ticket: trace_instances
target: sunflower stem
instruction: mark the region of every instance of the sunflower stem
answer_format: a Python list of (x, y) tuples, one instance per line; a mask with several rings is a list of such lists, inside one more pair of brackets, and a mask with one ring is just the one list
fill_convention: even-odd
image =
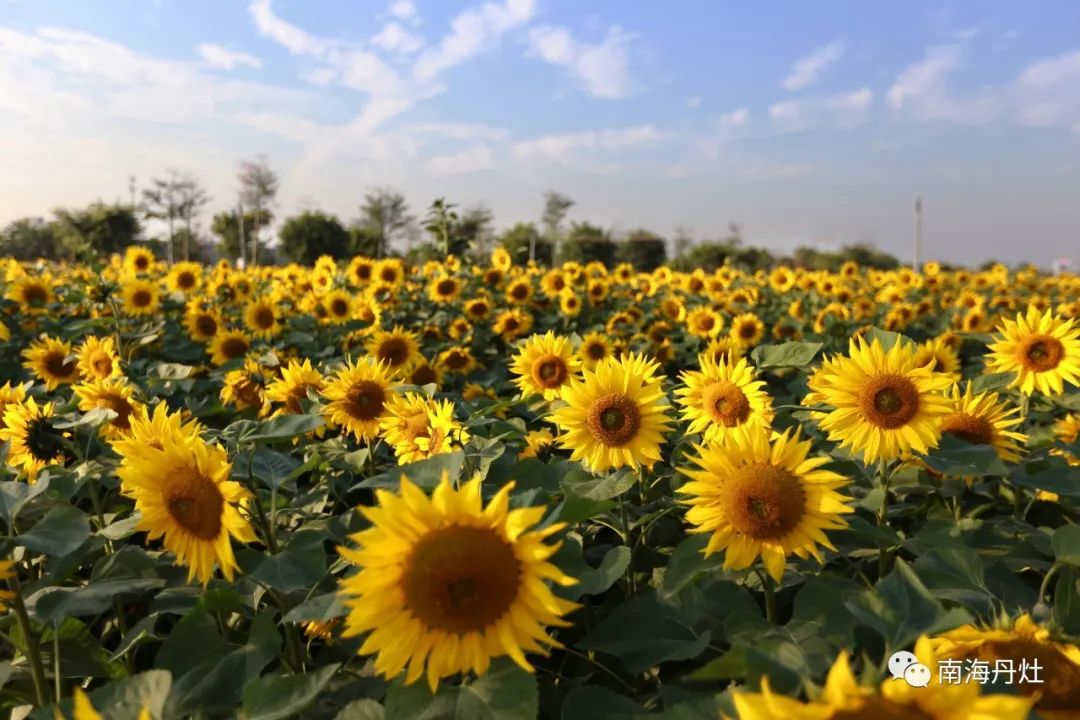
[(57, 628), (54, 628), (53, 637), (53, 663), (54, 681), (55, 699), (58, 705), (62, 699), (61, 664), (60, 657), (59, 633)]
[(763, 573), (759, 571), (759, 577), (761, 578), (765, 597), (765, 603), (766, 619), (770, 625), (776, 625), (775, 583), (767, 571)]
[[(886, 527), (888, 523), (889, 485), (889, 475), (886, 461), (883, 458), (879, 463), (879, 477), (882, 493), (881, 503), (877, 515), (877, 523), (879, 527)], [(889, 554), (886, 548), (882, 547), (879, 555), (878, 568), (878, 573), (879, 579), (885, 576), (887, 570), (889, 559)]]
[(1061, 565), (1055, 562), (1047, 572), (1042, 581), (1037, 599), (1037, 603), (1042, 603), (1048, 592), (1050, 581), (1057, 572), (1061, 569)]
[(37, 703), (41, 708), (47, 704), (47, 683), (38, 642), (38, 637), (34, 632), (23, 599), (23, 592), (17, 574), (8, 579), (9, 588), (14, 594), (12, 605), (15, 612), (17, 621), (26, 643), (27, 655), (31, 671)]

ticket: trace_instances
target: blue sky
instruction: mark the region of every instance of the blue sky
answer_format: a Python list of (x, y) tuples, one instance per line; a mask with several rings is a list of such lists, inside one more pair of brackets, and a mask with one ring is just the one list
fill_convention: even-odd
[(718, 236), (737, 221), (747, 241), (783, 251), (804, 243), (828, 248), (863, 240), (906, 257), (910, 240), (912, 199), (923, 195), (927, 255), (950, 261), (1080, 259), (1080, 5), (1073, 2), (865, 3), (503, 0), (457, 3), (429, 0), (64, 0), (0, 0), (0, 222), (66, 205), (127, 197), (129, 175), (141, 185), (170, 168), (192, 172), (209, 188), (212, 212), (234, 203), (237, 161), (264, 151), (281, 175), (278, 215), (315, 207), (351, 219), (367, 188), (392, 185), (405, 193), (417, 215), (439, 195), (466, 207), (482, 202), (494, 211), (498, 226), (539, 216), (542, 191), (556, 188), (578, 201), (570, 216), (624, 231), (641, 225), (669, 235), (679, 226), (700, 239)]

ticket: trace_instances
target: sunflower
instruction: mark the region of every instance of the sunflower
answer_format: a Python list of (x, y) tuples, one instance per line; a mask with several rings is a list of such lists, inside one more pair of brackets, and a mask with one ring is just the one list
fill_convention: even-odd
[(39, 406), (32, 397), (22, 402), (7, 404), (4, 409), (3, 426), (0, 430), (0, 442), (9, 442), (7, 464), (24, 472), (31, 485), (35, 482), (39, 471), (47, 466), (64, 464), (70, 455), (66, 448), (66, 440), (52, 425), (55, 406), (50, 402)]
[[(1057, 439), (1067, 444), (1074, 444), (1080, 434), (1080, 415), (1072, 413), (1056, 421), (1053, 426), (1053, 432)], [(1075, 466), (1080, 466), (1080, 458), (1066, 450), (1059, 448), (1053, 448), (1050, 452), (1055, 455), (1064, 456), (1069, 464)], [(3, 400), (0, 399), (0, 408), (3, 408)], [(0, 398), (2, 398), (3, 389), (0, 389)]]
[(991, 392), (974, 393), (972, 384), (968, 381), (962, 394), (959, 385), (953, 385), (949, 392), (950, 412), (941, 419), (942, 432), (959, 438), (971, 444), (992, 446), (1001, 460), (1008, 463), (1017, 463), (1023, 454), (1027, 436), (1014, 429), (1023, 422), (1018, 408), (1009, 408), (1001, 401), (997, 393)]
[(505, 272), (509, 271), (513, 263), (512, 257), (505, 247), (497, 246), (491, 253), (491, 266)]
[(206, 343), (211, 341), (224, 326), (224, 322), (219, 311), (215, 309), (203, 307), (200, 302), (189, 302), (186, 307), (183, 322), (190, 337), (197, 342)]
[(466, 346), (454, 346), (440, 353), (436, 363), (439, 368), (445, 371), (453, 374), (466, 375), (477, 367), (477, 361), (473, 355), (470, 348)]
[(354, 297), (346, 291), (341, 289), (331, 291), (322, 297), (320, 305), (325, 310), (325, 319), (332, 324), (342, 324), (353, 318), (357, 307)]
[(166, 442), (184, 438), (196, 441), (200, 439), (202, 428), (199, 422), (193, 419), (186, 419), (182, 412), (171, 413), (166, 402), (159, 402), (151, 411), (144, 405), (139, 405), (129, 418), (129, 433), (111, 438), (110, 442), (114, 452), (126, 459), (139, 457), (146, 452), (164, 449)]
[(504, 341), (510, 342), (528, 333), (533, 324), (532, 314), (516, 309), (511, 309), (498, 314), (493, 324), (493, 331), (502, 337)]
[(862, 454), (867, 465), (878, 460), (892, 460), (913, 450), (924, 453), (937, 445), (941, 432), (940, 421), (950, 410), (949, 402), (941, 392), (953, 383), (948, 376), (916, 364), (914, 346), (899, 340), (887, 353), (877, 339), (867, 342), (861, 335), (850, 340), (848, 357), (840, 356), (823, 365), (817, 376), (815, 390), (832, 409), (821, 418), (820, 425), (828, 434), (829, 439)]
[(520, 390), (522, 398), (539, 394), (549, 401), (557, 399), (562, 388), (579, 369), (580, 359), (573, 354), (569, 339), (555, 335), (553, 331), (548, 331), (545, 335), (532, 335), (520, 345), (510, 364), (510, 371), (516, 376), (513, 380)]
[(399, 464), (406, 464), (444, 453), (452, 452), (468, 441), (469, 435), (462, 425), (453, 418), (454, 406), (450, 401), (435, 401), (417, 393), (407, 393), (403, 395), (392, 394), (386, 405), (386, 411), (379, 423), (381, 435), (393, 448)]
[(524, 277), (519, 277), (510, 282), (507, 286), (505, 292), (505, 297), (507, 302), (513, 305), (525, 305), (532, 299), (533, 293), (533, 288), (529, 279)]
[(26, 388), (22, 385), (13, 385), (9, 381), (0, 387), (0, 427), (3, 427), (3, 417), (5, 409), (11, 404), (22, 403), (26, 397)]
[(139, 278), (129, 277), (121, 283), (121, 295), (123, 302), (123, 309), (126, 314), (134, 316), (148, 316), (156, 312), (160, 304), (160, 291), (156, 282)]
[(422, 387), (429, 384), (434, 384), (438, 389), (443, 383), (443, 369), (437, 365), (433, 365), (426, 359), (422, 357), (418, 357), (406, 370), (403, 377), (403, 383)]
[(323, 393), (330, 402), (322, 408), (322, 413), (327, 420), (347, 430), (360, 442), (369, 442), (378, 435), (379, 423), (385, 412), (387, 401), (392, 393), (393, 378), (384, 364), (369, 356), (364, 356), (354, 363), (350, 361), (346, 366), (338, 370), (326, 384)]
[[(0, 581), (8, 581), (16, 577), (15, 562), (11, 560), (0, 560)], [(7, 607), (6, 603), (14, 599), (15, 595), (12, 591), (5, 589), (0, 589), (0, 613), (7, 612)]]
[(71, 346), (69, 342), (51, 337), (45, 337), (33, 343), (22, 354), (25, 359), (23, 366), (34, 376), (44, 382), (46, 389), (51, 392), (61, 385), (77, 382), (81, 377), (77, 359), (71, 356)]
[(492, 305), (489, 299), (485, 297), (478, 297), (465, 302), (464, 309), (466, 316), (473, 321), (478, 321), (485, 320), (490, 314), (492, 310)]
[(987, 361), (988, 370), (1017, 373), (1010, 387), (1019, 388), (1024, 395), (1031, 395), (1037, 390), (1046, 395), (1062, 394), (1066, 382), (1075, 386), (1080, 384), (1080, 330), (1075, 321), (1062, 319), (1048, 310), (1044, 313), (1031, 306), (1026, 315), (1018, 314), (1015, 320), (1004, 319), (1000, 333), (989, 347), (991, 351)]
[(388, 331), (378, 330), (370, 337), (365, 346), (368, 353), (387, 366), (389, 370), (396, 372), (402, 370), (415, 360), (419, 353), (419, 347), (415, 333), (405, 330), (399, 325)]
[(320, 392), (325, 384), (325, 380), (320, 372), (312, 367), (310, 359), (305, 359), (302, 363), (292, 360), (288, 365), (281, 369), (281, 376), (268, 384), (266, 388), (266, 397), (269, 401), (283, 404), (273, 415), (292, 414), (303, 414), (302, 402), (308, 399), (309, 391)]
[(370, 258), (363, 256), (355, 256), (350, 262), (346, 269), (346, 276), (352, 284), (358, 287), (365, 287), (372, 279), (375, 267), (375, 262)]
[(454, 301), (461, 292), (462, 284), (458, 278), (447, 275), (441, 275), (434, 278), (428, 286), (427, 293), (430, 300), (435, 303), (440, 304), (448, 304)]
[[(176, 556), (176, 563), (188, 567), (188, 583), (197, 577), (205, 588), (212, 576), (216, 561), (226, 579), (232, 580), (237, 567), (232, 550), (231, 537), (243, 542), (253, 542), (256, 538), (241, 508), (251, 500), (251, 494), (239, 483), (229, 480), (231, 465), (224, 449), (174, 427), (160, 438), (160, 447), (142, 446), (136, 453), (125, 455), (117, 471), (124, 491), (134, 499), (136, 509), (141, 515), (137, 529), (148, 533), (148, 541), (163, 538), (165, 548)], [(147, 434), (145, 427), (134, 432), (135, 426), (152, 423), (136, 416), (132, 418), (133, 434)]]
[(547, 511), (543, 506), (509, 509), (509, 495), (514, 483), (506, 483), (484, 507), (478, 476), (455, 491), (445, 473), (430, 499), (403, 475), (399, 494), (376, 490), (377, 506), (359, 508), (372, 526), (349, 537), (358, 548), (338, 548), (342, 557), (361, 569), (340, 582), (340, 592), (348, 609), (343, 637), (366, 635), (360, 655), (375, 655), (374, 670), (390, 680), (406, 670), (405, 683), (413, 683), (425, 674), (433, 692), (442, 678), (467, 671), (483, 676), (493, 658), (507, 655), (528, 672), (533, 670), (524, 652), (547, 654), (544, 645), (559, 647), (544, 626), (569, 627), (563, 617), (579, 606), (554, 595), (545, 580), (565, 587), (577, 583), (549, 561), (560, 545), (544, 541), (566, 526), (558, 522), (533, 530)]
[(573, 290), (567, 289), (559, 294), (559, 305), (561, 314), (569, 318), (576, 317), (580, 314), (582, 307), (582, 303), (581, 299)]
[(708, 338), (717, 337), (724, 325), (724, 317), (708, 306), (701, 306), (692, 310), (686, 315), (685, 322), (688, 330), (692, 335), (702, 338)]
[(279, 334), (282, 328), (279, 318), (279, 312), (276, 303), (271, 299), (263, 297), (249, 301), (244, 311), (244, 324), (251, 332), (254, 337), (269, 339)]
[(76, 352), (78, 366), (81, 377), (88, 379), (98, 379), (103, 380), (124, 375), (115, 348), (115, 339), (111, 336), (101, 338), (94, 336), (88, 336), (79, 347)]
[(75, 385), (73, 390), (79, 401), (78, 408), (85, 413), (98, 408), (111, 410), (116, 413), (117, 417), (100, 426), (100, 433), (105, 436), (113, 436), (127, 433), (130, 429), (130, 417), (141, 404), (132, 398), (134, 389), (126, 380), (122, 379), (96, 379)]
[(754, 431), (732, 436), (722, 444), (697, 448), (698, 457), (693, 460), (700, 469), (686, 469), (681, 472), (691, 478), (679, 491), (692, 497), (684, 502), (691, 506), (686, 515), (693, 532), (712, 533), (704, 552), (706, 556), (725, 549), (725, 568), (738, 570), (750, 567), (759, 554), (769, 575), (777, 581), (782, 578), (788, 554), (822, 560), (818, 544), (834, 550), (823, 531), (847, 527), (841, 515), (852, 512), (845, 503), (849, 499), (836, 491), (850, 483), (849, 479), (820, 468), (830, 460), (826, 457), (808, 457), (812, 444), (811, 440), (800, 441), (798, 431), (789, 430), (770, 439), (770, 431), (760, 426)]
[(733, 318), (728, 336), (742, 347), (750, 347), (759, 343), (764, 336), (765, 330), (764, 324), (754, 313), (745, 313)]
[(606, 359), (562, 387), (560, 397), (566, 405), (554, 411), (551, 418), (561, 431), (559, 444), (572, 451), (571, 460), (581, 461), (592, 473), (623, 467), (652, 467), (660, 458), (660, 447), (664, 435), (670, 428), (667, 412), (669, 407), (658, 372), (660, 366), (640, 355), (631, 354), (621, 359)]
[(239, 411), (250, 409), (256, 409), (258, 416), (264, 416), (269, 410), (269, 402), (265, 394), (265, 381), (263, 369), (258, 362), (251, 358), (245, 358), (244, 367), (227, 372), (223, 379), (223, 384), (219, 394), (220, 401), (225, 405), (230, 406)]
[(953, 381), (957, 381), (961, 378), (960, 367), (960, 361), (955, 349), (949, 346), (945, 338), (939, 337), (928, 340), (919, 346), (915, 353), (916, 361), (919, 366), (925, 366), (934, 363), (931, 369), (949, 376)]
[(1080, 646), (1054, 641), (1049, 630), (1040, 627), (1025, 613), (1018, 618), (1011, 628), (979, 628), (968, 625), (947, 632), (931, 640), (934, 649), (938, 656), (962, 661), (973, 660), (988, 661), (993, 667), (998, 660), (1010, 660), (1017, 669), (1023, 661), (1039, 663), (1041, 683), (1017, 682), (1015, 686), (1023, 695), (1036, 696), (1035, 709), (1043, 718), (1075, 718), (1080, 704)]
[(195, 262), (180, 262), (173, 265), (165, 279), (166, 285), (171, 292), (177, 292), (185, 294), (190, 294), (198, 290), (202, 282), (202, 266)]
[(8, 298), (18, 303), (20, 307), (20, 312), (32, 315), (47, 312), (47, 306), (56, 301), (51, 285), (51, 280), (48, 275), (40, 276), (26, 275), (16, 280), (9, 288), (7, 294)]
[(595, 368), (598, 363), (605, 359), (613, 356), (613, 352), (608, 339), (603, 333), (591, 332), (585, 335), (578, 350), (579, 357), (584, 368), (589, 369)]
[(136, 245), (132, 245), (126, 249), (123, 263), (125, 271), (131, 275), (136, 275), (149, 272), (153, 267), (156, 262), (154, 255), (149, 249)]
[(471, 401), (481, 399), (498, 400), (498, 396), (492, 388), (476, 383), (466, 383), (462, 391), (462, 398), (467, 401)]
[(676, 390), (679, 403), (683, 406), (682, 419), (689, 423), (688, 433), (701, 433), (706, 443), (720, 442), (733, 433), (750, 431), (771, 426), (773, 414), (771, 397), (764, 390), (765, 382), (756, 379), (755, 369), (744, 360), (718, 362), (705, 353), (699, 356), (700, 370), (684, 372), (681, 376), (684, 386)]
[(546, 428), (538, 430), (530, 431), (526, 433), (525, 438), (526, 447), (517, 455), (519, 459), (533, 458), (537, 457), (554, 446), (556, 439), (552, 432)]
[(244, 357), (251, 348), (251, 339), (242, 330), (234, 329), (230, 330), (222, 329), (213, 337), (208, 348), (214, 363), (218, 365), (222, 365), (234, 360)]

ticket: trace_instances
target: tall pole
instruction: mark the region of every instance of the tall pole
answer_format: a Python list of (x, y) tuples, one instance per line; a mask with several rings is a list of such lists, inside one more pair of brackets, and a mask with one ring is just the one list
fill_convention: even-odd
[(917, 197), (915, 201), (914, 210), (914, 230), (912, 270), (919, 273), (921, 266), (922, 238), (921, 236), (922, 218), (922, 204), (921, 197)]
[(238, 211), (239, 245), (239, 264), (242, 268), (246, 265), (245, 252), (245, 242), (244, 219), (243, 207), (242, 202), (238, 202)]

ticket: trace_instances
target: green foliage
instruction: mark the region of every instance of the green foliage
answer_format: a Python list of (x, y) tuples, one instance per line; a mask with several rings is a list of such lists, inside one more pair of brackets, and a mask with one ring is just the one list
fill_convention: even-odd
[(54, 231), (67, 252), (77, 258), (88, 259), (122, 251), (136, 242), (141, 231), (139, 220), (129, 206), (96, 203), (83, 209), (59, 208), (54, 211), (55, 218)]
[(554, 244), (541, 236), (533, 223), (517, 223), (502, 234), (499, 239), (499, 244), (508, 251), (515, 263), (524, 264), (529, 260), (530, 247), (532, 246), (536, 262), (542, 265), (550, 266), (553, 261)]
[(666, 262), (667, 256), (666, 242), (663, 238), (647, 230), (641, 229), (634, 231), (624, 240), (619, 244), (617, 251), (617, 259), (622, 262), (627, 262), (633, 265), (635, 269), (641, 272), (650, 272)]
[(560, 248), (562, 262), (574, 261), (584, 263), (597, 261), (611, 268), (615, 263), (617, 246), (602, 228), (585, 222), (580, 222), (572, 225), (569, 237)]
[(301, 264), (313, 264), (320, 256), (325, 255), (335, 258), (349, 257), (352, 244), (350, 235), (337, 218), (319, 211), (308, 211), (299, 215), (288, 218), (278, 233), (282, 250), (287, 258)]
[(34, 260), (40, 258), (52, 260), (60, 259), (66, 252), (58, 226), (41, 218), (31, 218), (27, 217), (12, 221), (0, 231), (0, 254), (22, 260)]

